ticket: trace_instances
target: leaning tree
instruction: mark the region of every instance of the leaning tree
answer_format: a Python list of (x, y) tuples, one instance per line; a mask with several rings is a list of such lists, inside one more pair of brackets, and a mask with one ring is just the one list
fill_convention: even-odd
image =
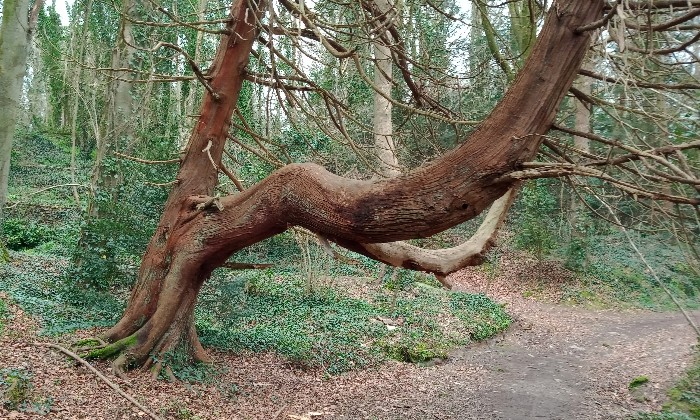
[[(103, 335), (108, 344), (88, 353), (93, 357), (116, 356), (115, 368), (161, 364), (165, 354), (176, 349), (196, 360), (209, 360), (197, 337), (194, 322), (194, 308), (200, 289), (215, 268), (222, 266), (233, 253), (293, 227), (303, 227), (323, 240), (392, 265), (434, 273), (440, 278), (466, 265), (477, 263), (493, 240), (494, 231), (502, 221), (520, 180), (543, 176), (584, 175), (609, 181), (628, 193), (698, 206), (698, 198), (668, 191), (653, 191), (610, 178), (593, 163), (587, 167), (557, 155), (557, 141), (544, 135), (552, 128), (556, 113), (576, 77), (590, 45), (593, 30), (607, 24), (619, 8), (606, 7), (602, 0), (559, 0), (550, 7), (535, 45), (511, 86), (487, 118), (454, 149), (413, 170), (389, 179), (360, 180), (341, 177), (311, 163), (285, 165), (253, 186), (223, 197), (215, 194), (230, 129), (244, 80), (259, 79), (247, 66), (255, 43), (267, 44), (278, 29), (265, 24), (265, 14), (274, 10), (263, 0), (234, 0), (215, 58), (206, 74), (194, 65), (195, 73), (206, 89), (200, 111), (180, 163), (180, 168), (157, 228), (147, 248), (128, 305), (120, 321)], [(362, 1), (363, 8), (391, 48), (391, 55), (417, 105), (416, 112), (433, 113), (445, 110), (417, 84), (412, 82), (409, 69), (418, 64), (405, 55), (400, 34), (392, 25), (384, 8)], [(475, 217), (494, 204), (474, 237), (459, 247), (440, 251), (424, 250), (401, 241), (427, 237)], [(315, 17), (300, 1), (280, 0), (281, 4), (305, 26), (290, 32), (319, 42), (334, 57), (357, 62), (356, 51), (326, 37)], [(531, 163), (544, 142), (553, 151), (551, 163)], [(619, 163), (634, 162), (647, 151), (626, 149), (629, 156), (620, 158)], [(269, 86), (278, 86), (285, 81), (268, 81)], [(591, 159), (597, 156), (592, 152), (580, 152)], [(669, 154), (683, 147), (671, 146)]]

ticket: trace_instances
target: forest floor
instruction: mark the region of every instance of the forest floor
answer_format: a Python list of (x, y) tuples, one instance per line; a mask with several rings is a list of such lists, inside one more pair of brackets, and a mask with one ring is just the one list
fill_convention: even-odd
[[(508, 331), (487, 341), (454, 351), (446, 360), (421, 366), (407, 363), (388, 362), (378, 367), (331, 376), (320, 370), (304, 370), (293, 366), (274, 354), (240, 354), (213, 352), (218, 372), (211, 380), (195, 384), (152, 380), (147, 371), (129, 372), (127, 382), (110, 373), (108, 363), (98, 362), (94, 365), (113, 381), (164, 418), (179, 419), (517, 419), (623, 418), (640, 411), (657, 411), (666, 398), (665, 393), (690, 365), (693, 355), (692, 347), (698, 340), (680, 313), (633, 310), (615, 310), (555, 304), (561, 291), (556, 285), (538, 289), (536, 300), (529, 291), (532, 285), (514, 282), (505, 275), (492, 279), (477, 270), (466, 270), (451, 277), (454, 289), (483, 293), (505, 305), (515, 321)], [(133, 407), (88, 371), (54, 350), (33, 344), (48, 339), (37, 335), (38, 323), (11, 304), (4, 332), (0, 338), (0, 368), (31, 372), (31, 396), (36, 410), (50, 409), (45, 418), (76, 419), (122, 419), (147, 418), (146, 414)], [(0, 418), (33, 418), (41, 415), (20, 411), (7, 411), (0, 407)], [(60, 340), (65, 343), (98, 332), (94, 330), (63, 336)], [(642, 384), (630, 390), (630, 383), (641, 376), (649, 379)]]

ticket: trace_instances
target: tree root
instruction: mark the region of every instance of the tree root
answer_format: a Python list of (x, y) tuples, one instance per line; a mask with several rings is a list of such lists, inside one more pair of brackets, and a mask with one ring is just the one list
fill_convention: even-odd
[(109, 345), (105, 341), (98, 337), (91, 337), (86, 339), (80, 340), (70, 346), (71, 350), (78, 354), (88, 351), (105, 348)]
[(126, 356), (121, 352), (126, 348), (135, 345), (137, 339), (135, 334), (132, 335), (110, 344), (104, 343), (97, 346), (86, 347), (82, 350), (88, 352), (81, 355), (87, 359), (107, 359), (117, 354), (121, 353), (117, 360), (118, 360)]
[(82, 346), (86, 346), (95, 345), (92, 343), (97, 343), (97, 345), (104, 346), (108, 345), (107, 344), (104, 340), (99, 337), (95, 336), (96, 337), (90, 337), (86, 339), (80, 340), (72, 345), (71, 347)]
[(39, 346), (44, 346), (55, 349), (72, 358), (87, 368), (116, 392), (142, 411), (150, 416), (153, 420), (165, 420), (159, 416), (139, 402), (132, 396), (124, 391), (116, 384), (108, 379), (88, 362), (77, 354), (61, 346), (55, 344), (34, 342), (34, 345)]

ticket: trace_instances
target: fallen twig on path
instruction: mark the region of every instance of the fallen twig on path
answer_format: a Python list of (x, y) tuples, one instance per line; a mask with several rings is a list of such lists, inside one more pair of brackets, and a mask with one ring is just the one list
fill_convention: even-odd
[(137, 401), (135, 398), (124, 391), (116, 384), (108, 379), (87, 361), (75, 353), (59, 345), (48, 343), (35, 342), (34, 345), (39, 346), (46, 346), (60, 351), (61, 352), (77, 361), (94, 373), (99, 378), (107, 384), (111, 388), (138, 408), (155, 420), (163, 420), (163, 418), (159, 416)]

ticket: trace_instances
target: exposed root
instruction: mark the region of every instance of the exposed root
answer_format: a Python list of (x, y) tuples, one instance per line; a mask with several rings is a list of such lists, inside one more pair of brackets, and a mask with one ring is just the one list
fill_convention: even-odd
[(165, 369), (166, 375), (167, 375), (170, 382), (179, 382), (179, 381), (172, 370), (170, 366), (166, 366)]
[(151, 378), (155, 380), (159, 378), (160, 373), (162, 370), (162, 362), (163, 361), (159, 360), (151, 367)]
[(84, 353), (89, 351), (93, 351), (99, 349), (103, 349), (109, 345), (105, 341), (98, 337), (91, 337), (86, 339), (80, 340), (70, 346), (71, 350), (78, 354)]
[(124, 338), (113, 343), (84, 349), (89, 352), (81, 355), (87, 359), (106, 359), (120, 353), (118, 360), (124, 356), (123, 350), (136, 344), (136, 335), (134, 334)]
[(111, 365), (112, 371), (116, 376), (123, 380), (128, 382), (128, 377), (126, 376), (124, 367), (126, 364), (126, 353), (121, 353), (119, 357), (113, 361)]
[(164, 420), (159, 416), (139, 402), (132, 396), (121, 389), (118, 385), (111, 381), (103, 375), (87, 361), (73, 352), (59, 345), (48, 343), (39, 343), (37, 342), (33, 345), (40, 346), (44, 346), (56, 349), (75, 360), (87, 368), (116, 392), (142, 411), (150, 416), (153, 420)]
[(89, 346), (107, 346), (107, 344), (104, 340), (99, 337), (95, 336), (96, 337), (91, 337), (81, 340), (78, 341), (71, 346), (72, 348), (76, 347)]

